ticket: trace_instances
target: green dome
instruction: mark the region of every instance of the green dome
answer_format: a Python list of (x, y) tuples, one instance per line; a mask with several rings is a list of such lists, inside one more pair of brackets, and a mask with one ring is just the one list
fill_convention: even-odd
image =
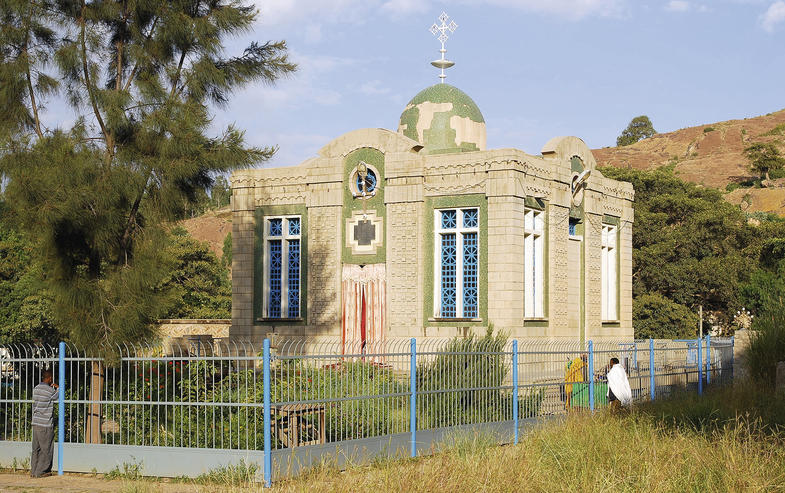
[(424, 152), (430, 154), (462, 152), (484, 150), (486, 146), (486, 129), (484, 119), (477, 105), (466, 93), (451, 85), (440, 83), (425, 89), (416, 95), (407, 105), (400, 118), (398, 132), (424, 145)]

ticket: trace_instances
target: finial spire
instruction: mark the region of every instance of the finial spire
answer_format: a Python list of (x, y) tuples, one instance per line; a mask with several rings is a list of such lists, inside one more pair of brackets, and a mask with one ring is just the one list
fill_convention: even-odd
[(446, 59), (445, 58), (446, 51), (445, 44), (449, 37), (448, 32), (453, 33), (458, 26), (454, 21), (450, 20), (449, 16), (444, 12), (437, 18), (441, 22), (440, 26), (435, 23), (431, 26), (430, 30), (433, 35), (439, 34), (437, 39), (441, 42), (441, 58), (430, 63), (435, 67), (441, 69), (441, 73), (439, 76), (443, 84), (446, 77), (444, 70), (453, 66), (455, 63)]

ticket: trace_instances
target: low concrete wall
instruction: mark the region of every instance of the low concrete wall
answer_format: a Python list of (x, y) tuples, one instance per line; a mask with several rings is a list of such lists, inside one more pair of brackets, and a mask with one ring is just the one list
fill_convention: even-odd
[[(195, 477), (215, 469), (239, 463), (243, 461), (247, 464), (257, 464), (259, 480), (263, 477), (264, 451), (258, 451), (141, 446), (64, 443), (63, 466), (64, 472), (92, 473), (107, 473), (117, 468), (122, 471), (124, 465), (139, 465), (141, 474), (147, 476), (170, 477), (182, 476)], [(0, 466), (7, 467), (16, 461), (17, 467), (24, 464), (29, 467), (31, 451), (31, 442), (16, 442), (2, 441), (0, 445)], [(57, 470), (58, 449), (55, 443), (53, 469)]]
[[(264, 452), (255, 450), (236, 450), (66, 443), (64, 447), (64, 472), (107, 473), (117, 468), (122, 471), (124, 465), (139, 465), (141, 474), (147, 476), (170, 477), (195, 477), (219, 468), (244, 463), (257, 465), (257, 480), (263, 480)], [(305, 470), (326, 460), (341, 469), (351, 464), (363, 464), (380, 457), (409, 457), (412, 436), (408, 432), (378, 437), (299, 447), (272, 451), (273, 478), (278, 479), (296, 476)], [(511, 443), (513, 439), (513, 421), (498, 422), (418, 431), (416, 445), (418, 455), (431, 455), (442, 444), (449, 446), (452, 438), (464, 434), (480, 434), (493, 436), (500, 444)], [(31, 442), (0, 441), (0, 466), (7, 467), (16, 462), (16, 467), (29, 466)], [(520, 421), (519, 432), (524, 433), (530, 429), (554, 418), (533, 418)], [(57, 447), (55, 443), (54, 467), (57, 465)]]

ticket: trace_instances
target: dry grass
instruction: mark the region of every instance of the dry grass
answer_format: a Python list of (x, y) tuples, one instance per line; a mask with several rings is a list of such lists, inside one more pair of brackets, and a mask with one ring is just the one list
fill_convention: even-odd
[[(518, 446), (492, 447), (481, 437), (466, 437), (455, 449), (417, 460), (388, 461), (365, 467), (353, 467), (343, 473), (324, 467), (298, 479), (277, 483), (276, 491), (414, 491), (421, 492), (532, 491), (609, 492), (632, 491), (668, 492), (699, 491), (785, 491), (785, 437), (781, 429), (744, 410), (749, 388), (723, 390), (700, 401), (687, 397), (679, 407), (678, 401), (643, 407), (626, 416), (574, 416), (564, 423), (546, 426), (525, 436)], [(707, 401), (716, 403), (715, 410), (736, 402), (741, 414), (728, 415), (727, 409), (712, 413)], [(785, 398), (770, 402), (774, 408), (785, 409)], [(690, 412), (688, 408), (700, 402), (701, 410)], [(476, 442), (476, 448), (466, 440)], [(707, 419), (700, 418), (708, 411)]]

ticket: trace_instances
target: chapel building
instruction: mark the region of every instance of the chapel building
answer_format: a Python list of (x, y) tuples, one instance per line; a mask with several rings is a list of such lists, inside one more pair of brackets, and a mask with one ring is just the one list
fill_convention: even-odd
[(329, 337), (356, 344), (403, 337), (448, 337), (484, 332), (490, 326), (520, 340), (632, 339), (632, 229), (634, 192), (631, 184), (603, 177), (587, 144), (577, 137), (555, 137), (536, 156), (517, 149), (486, 149), (486, 125), (481, 111), (468, 94), (441, 82), (420, 92), (405, 106), (396, 131), (366, 128), (341, 135), (321, 149), (318, 156), (296, 166), (236, 171), (232, 176), (233, 299), (231, 337), (248, 340)]

